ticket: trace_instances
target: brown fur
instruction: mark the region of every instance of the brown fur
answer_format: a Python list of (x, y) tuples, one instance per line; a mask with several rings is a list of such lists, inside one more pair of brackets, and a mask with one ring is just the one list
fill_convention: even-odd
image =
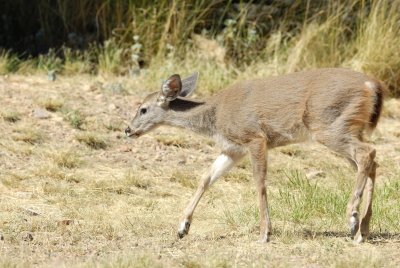
[[(267, 150), (279, 146), (311, 139), (319, 142), (346, 158), (358, 169), (357, 181), (348, 205), (348, 216), (352, 234), (359, 243), (366, 239), (372, 210), (371, 206), (376, 165), (374, 161), (375, 150), (362, 140), (363, 133), (376, 127), (382, 109), (383, 87), (380, 82), (364, 74), (347, 69), (329, 68), (294, 73), (286, 75), (240, 82), (233, 85), (204, 101), (197, 101), (180, 97), (176, 94), (166, 101), (163, 93), (153, 94), (147, 97), (142, 107), (146, 107), (149, 114), (145, 116), (136, 115), (127, 134), (131, 136), (138, 136), (162, 124), (186, 128), (198, 133), (204, 134), (214, 138), (222, 150), (222, 154), (213, 165), (211, 169), (203, 178), (196, 193), (186, 209), (179, 231), (180, 238), (188, 233), (194, 210), (205, 190), (220, 176), (227, 171), (249, 151), (253, 166), (253, 173), (258, 191), (260, 206), (260, 233), (262, 242), (268, 241), (271, 228), (264, 180), (267, 172)], [(363, 191), (367, 184), (367, 202), (365, 211), (360, 223), (359, 214), (359, 206)], [(169, 92), (168, 84), (163, 87)]]

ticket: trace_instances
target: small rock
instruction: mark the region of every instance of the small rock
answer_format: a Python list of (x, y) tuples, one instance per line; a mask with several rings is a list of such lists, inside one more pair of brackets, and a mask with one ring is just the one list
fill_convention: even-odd
[(47, 119), (51, 117), (50, 113), (46, 110), (41, 108), (37, 108), (32, 111), (32, 116), (39, 119)]
[(21, 239), (24, 241), (29, 242), (33, 240), (33, 235), (29, 232), (22, 232), (21, 235)]
[(1, 233), (0, 235), (0, 241), (3, 241), (4, 239), (4, 237)]

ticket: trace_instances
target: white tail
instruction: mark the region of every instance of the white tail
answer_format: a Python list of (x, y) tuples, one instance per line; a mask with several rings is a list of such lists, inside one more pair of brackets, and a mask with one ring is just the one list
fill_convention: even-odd
[[(361, 73), (346, 69), (330, 68), (296, 73), (263, 79), (240, 82), (203, 101), (193, 100), (187, 98), (194, 90), (198, 74), (182, 80), (179, 75), (174, 75), (164, 82), (160, 91), (149, 95), (139, 108), (131, 124), (125, 131), (128, 137), (137, 137), (160, 125), (170, 125), (184, 128), (213, 137), (222, 150), (220, 155), (202, 179), (197, 190), (186, 209), (178, 231), (179, 238), (188, 234), (194, 210), (204, 192), (220, 177), (231, 169), (245, 154), (249, 153), (252, 161), (254, 178), (258, 189), (260, 220), (260, 231), (261, 241), (268, 242), (271, 231), (271, 224), (268, 209), (266, 189), (264, 182), (267, 170), (267, 150), (279, 146), (311, 139), (320, 143), (346, 158), (357, 170), (357, 180), (348, 204), (347, 212), (351, 233), (357, 242), (365, 241), (369, 233), (369, 224), (372, 212), (372, 197), (376, 172), (375, 150), (362, 140), (364, 132), (370, 132), (376, 127), (381, 111), (383, 99), (383, 86), (379, 81)], [(360, 218), (359, 206), (365, 186), (367, 188), (366, 206)]]

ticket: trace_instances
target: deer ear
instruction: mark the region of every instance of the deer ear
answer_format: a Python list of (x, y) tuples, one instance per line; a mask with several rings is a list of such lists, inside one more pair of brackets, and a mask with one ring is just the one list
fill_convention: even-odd
[(194, 91), (196, 88), (197, 83), (199, 75), (199, 72), (196, 72), (194, 73), (182, 80), (182, 88), (181, 92), (179, 96), (184, 97), (190, 96)]
[(162, 85), (161, 91), (161, 95), (165, 101), (171, 101), (177, 98), (181, 92), (182, 88), (182, 82), (180, 77), (178, 74), (174, 74), (165, 81)]

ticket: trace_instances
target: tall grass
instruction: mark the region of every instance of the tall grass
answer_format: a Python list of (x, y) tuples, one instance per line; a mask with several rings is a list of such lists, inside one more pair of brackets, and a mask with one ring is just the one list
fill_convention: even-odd
[[(393, 95), (400, 96), (400, 51), (398, 47), (400, 39), (400, 2), (395, 0), (366, 1), (362, 0), (340, 1), (278, 1), (271, 4), (260, 4), (229, 1), (181, 0), (149, 2), (145, 1), (88, 1), (59, 1), (39, 0), (37, 6), (31, 6), (34, 14), (40, 14), (39, 25), (30, 30), (37, 40), (49, 46), (59, 47), (29, 60), (31, 68), (44, 71), (55, 70), (66, 74), (81, 73), (106, 73), (139, 76), (145, 68), (147, 77), (153, 73), (165, 75), (169, 72), (188, 72), (192, 69), (198, 69), (209, 78), (204, 92), (218, 90), (228, 81), (321, 67), (345, 66), (371, 74), (383, 80), (388, 86)], [(7, 49), (0, 53), (0, 73), (5, 73), (26, 70), (26, 64)], [(0, 4), (4, 10), (10, 10), (16, 3), (30, 5), (21, 0)]]

